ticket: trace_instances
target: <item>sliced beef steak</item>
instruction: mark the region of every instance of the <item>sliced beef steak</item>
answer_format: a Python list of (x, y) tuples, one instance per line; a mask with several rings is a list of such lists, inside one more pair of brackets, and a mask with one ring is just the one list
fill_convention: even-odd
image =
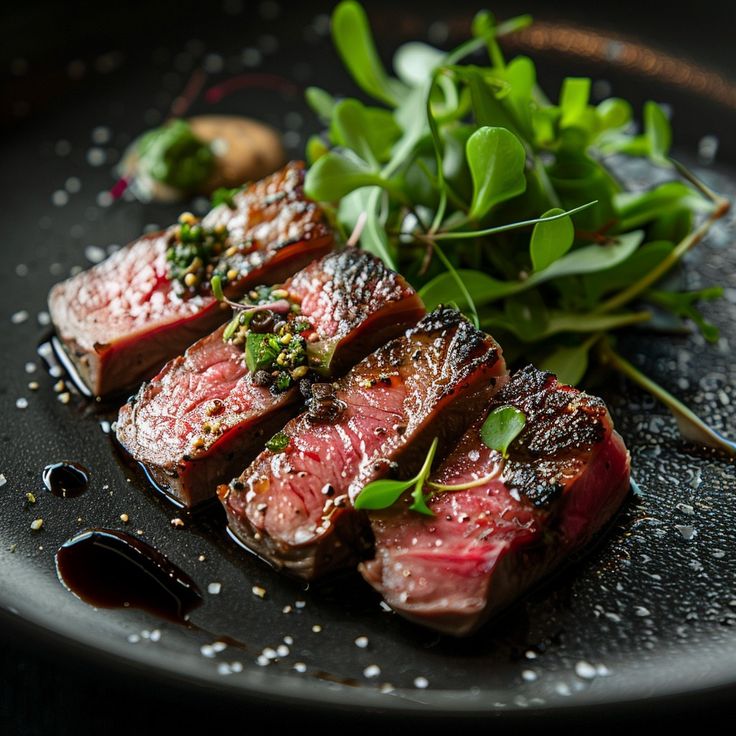
[[(135, 459), (145, 464), (160, 487), (189, 507), (214, 495), (217, 484), (228, 481), (263, 448), (265, 441), (302, 407), (300, 390), (295, 386), (278, 394), (259, 384), (247, 368), (242, 347), (223, 340), (223, 326), (188, 349), (184, 355), (171, 360), (157, 376), (148, 383), (121, 409), (117, 424), (117, 438)], [(291, 301), (300, 305), (300, 318), (308, 321), (313, 331), (311, 346), (324, 360), (323, 366), (332, 376), (415, 324), (425, 312), (420, 299), (402, 277), (386, 268), (381, 261), (362, 251), (351, 248), (319, 258), (283, 285)]]
[(306, 579), (313, 579), (328, 571), (356, 563), (370, 537), (365, 513), (356, 511), (351, 503), (366, 483), (388, 474), (407, 478), (416, 473), (433, 439), (438, 436), (442, 448), (459, 438), (505, 377), (505, 367), (500, 348), (492, 339), (474, 328), (455, 310), (441, 308), (428, 315), (404, 335), (374, 353), (333, 384), (315, 384), (309, 411), (291, 421), (283, 431), (290, 441), (283, 452), (264, 451), (238, 479), (217, 489), (228, 515), (230, 529), (246, 546), (272, 563)]
[[(180, 295), (170, 280), (166, 253), (174, 232), (173, 228), (163, 232), (145, 236), (125, 247), (100, 264), (55, 286), (49, 296), (50, 313), (59, 335), (81, 376), (95, 395), (102, 396), (128, 388), (151, 376), (168, 359), (178, 354), (195, 340), (209, 333), (228, 316), (203, 283), (199, 293)], [(238, 298), (254, 285), (279, 283), (314, 259), (331, 250), (332, 237), (321, 209), (303, 196), (303, 163), (292, 163), (279, 172), (248, 187), (233, 198), (233, 208), (223, 204), (211, 211), (202, 222), (202, 226), (211, 229), (223, 224), (227, 229), (229, 247), (217, 263), (231, 274), (227, 287), (227, 296)]]
[(480, 440), (481, 417), (468, 431), (431, 480), (444, 485), (460, 485), (487, 478), (485, 482), (465, 490), (438, 493), (428, 503), (436, 516), (424, 517), (409, 510), (406, 498), (390, 509), (369, 514), (375, 539), (375, 558), (359, 567), (365, 579), (382, 594), (389, 605), (408, 619), (449, 634), (464, 636), (476, 630), (489, 616), (503, 608), (558, 565), (571, 552), (586, 543), (618, 510), (629, 488), (629, 455), (620, 436), (613, 430), (611, 418), (601, 400), (558, 383), (553, 375), (528, 367), (516, 373), (490, 403), (489, 409), (511, 404), (526, 414), (526, 425), (509, 449), (507, 460)]

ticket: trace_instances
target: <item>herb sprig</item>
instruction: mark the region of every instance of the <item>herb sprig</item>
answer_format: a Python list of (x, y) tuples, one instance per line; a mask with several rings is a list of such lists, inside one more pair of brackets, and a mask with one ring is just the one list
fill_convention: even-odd
[[(510, 406), (502, 406), (491, 412), (480, 428), (480, 439), (487, 447), (500, 453), (501, 458), (487, 475), (473, 480), (458, 484), (440, 484), (429, 479), (438, 444), (438, 438), (434, 439), (428, 451), (422, 466), (414, 477), (406, 481), (382, 479), (368, 483), (355, 498), (354, 507), (359, 510), (378, 510), (387, 508), (395, 504), (406, 491), (412, 488), (410, 510), (429, 516), (435, 515), (427, 504), (427, 500), (440, 493), (457, 492), (485, 485), (500, 477), (503, 462), (508, 456), (509, 446), (525, 427), (526, 417), (522, 411)], [(425, 488), (429, 489), (429, 493), (425, 495)]]
[[(697, 302), (716, 296), (717, 291), (679, 292), (660, 282), (728, 210), (728, 203), (669, 155), (673, 135), (665, 110), (651, 100), (644, 105), (642, 131), (637, 130), (631, 105), (620, 97), (591, 102), (591, 78), (566, 77), (555, 102), (538, 87), (535, 64), (525, 55), (506, 60), (498, 40), (530, 24), (526, 15), (499, 24), (489, 11), (477, 14), (470, 39), (448, 53), (422, 43), (406, 43), (395, 53), (393, 77), (380, 62), (365, 12), (357, 2), (346, 0), (335, 8), (332, 18), (333, 39), (344, 64), (361, 90), (379, 103), (374, 106), (352, 98), (336, 99), (325, 90), (309, 88), (306, 98), (327, 129), (306, 145), (311, 165), (305, 185), (308, 196), (333, 205), (336, 223), (347, 233), (364, 217), (361, 245), (409, 278), (430, 309), (441, 303), (454, 303), (498, 338), (510, 363), (523, 360), (556, 370), (562, 382), (575, 384), (583, 379), (592, 361), (603, 362), (599, 347), (617, 330), (636, 324), (656, 330), (649, 305), (668, 312), (674, 320), (692, 322), (710, 343), (718, 339), (718, 330), (701, 316)], [(672, 179), (642, 191), (618, 179), (624, 157), (644, 159), (670, 174)], [(675, 398), (660, 389), (654, 393), (681, 416), (690, 416)], [(621, 371), (621, 363), (608, 359), (605, 364)], [(484, 49), (488, 62), (477, 61)], [(653, 382), (638, 382), (650, 391)]]

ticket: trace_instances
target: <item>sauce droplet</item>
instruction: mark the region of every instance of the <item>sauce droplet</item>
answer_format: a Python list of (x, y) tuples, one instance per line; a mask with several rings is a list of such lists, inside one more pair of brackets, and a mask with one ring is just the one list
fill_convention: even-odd
[(56, 553), (56, 566), (58, 577), (68, 590), (85, 602), (95, 607), (110, 608), (138, 608), (170, 621), (183, 622), (190, 611), (202, 602), (202, 595), (194, 581), (160, 552), (146, 543), (124, 532), (102, 529), (94, 529), (79, 533), (65, 543)]
[(89, 479), (89, 470), (76, 463), (64, 461), (47, 465), (43, 470), (42, 479), (46, 489), (54, 495), (66, 498), (79, 496), (87, 490)]

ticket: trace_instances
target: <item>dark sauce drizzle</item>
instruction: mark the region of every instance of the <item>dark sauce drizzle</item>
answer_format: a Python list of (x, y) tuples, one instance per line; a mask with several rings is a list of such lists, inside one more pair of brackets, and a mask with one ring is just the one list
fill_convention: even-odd
[(202, 594), (192, 579), (160, 552), (146, 543), (125, 532), (103, 529), (93, 529), (79, 533), (65, 543), (56, 553), (56, 566), (58, 577), (68, 590), (83, 601), (95, 607), (108, 608), (138, 608), (170, 621), (180, 623), (186, 620), (188, 613), (202, 602)]
[(87, 490), (89, 481), (89, 471), (78, 463), (64, 461), (50, 464), (45, 467), (42, 474), (42, 478), (45, 488), (56, 496), (66, 498), (79, 496)]
[(66, 352), (60, 340), (56, 335), (52, 334), (49, 338), (40, 343), (37, 349), (37, 353), (44, 361), (52, 377), (60, 378), (65, 374), (77, 391), (84, 396), (91, 399), (93, 395), (82, 379), (76, 367)]

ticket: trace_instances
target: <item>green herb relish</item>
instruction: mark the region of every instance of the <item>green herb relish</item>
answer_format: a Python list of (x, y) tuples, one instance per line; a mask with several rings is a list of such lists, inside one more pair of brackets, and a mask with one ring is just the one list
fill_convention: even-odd
[(272, 436), (265, 444), (265, 447), (273, 453), (279, 453), (284, 451), (290, 443), (290, 436), (281, 431)]
[(199, 219), (187, 211), (179, 216), (179, 225), (171, 232), (169, 246), (166, 253), (169, 277), (177, 293), (195, 292), (201, 284), (208, 281), (214, 269), (215, 262), (228, 247), (228, 232), (226, 226), (221, 224), (212, 229), (203, 227)]
[(188, 192), (193, 192), (209, 178), (215, 168), (215, 155), (208, 144), (196, 136), (187, 121), (177, 119), (144, 134), (138, 139), (135, 145), (138, 158), (138, 167), (151, 178), (170, 186)]
[(280, 393), (290, 388), (294, 383), (307, 376), (310, 369), (310, 363), (307, 347), (310, 336), (315, 334), (309, 321), (299, 314), (299, 307), (285, 289), (260, 286), (250, 292), (241, 302), (245, 306), (267, 305), (282, 300), (290, 301), (289, 311), (285, 314), (279, 314), (268, 309), (242, 311), (236, 314), (224, 330), (223, 340), (244, 347), (244, 359), (256, 385), (267, 387), (274, 393)]

